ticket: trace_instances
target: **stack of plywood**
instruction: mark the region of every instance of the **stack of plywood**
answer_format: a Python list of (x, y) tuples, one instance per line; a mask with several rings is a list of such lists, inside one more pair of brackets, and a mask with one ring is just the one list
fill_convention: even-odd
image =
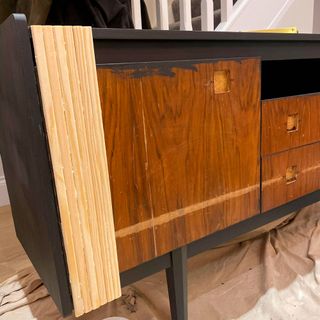
[(83, 27), (66, 27), (34, 26), (32, 30), (33, 41), (40, 86), (44, 114), (51, 156), (65, 248), (75, 311), (76, 315), (80, 315), (113, 300), (121, 295), (115, 236), (106, 153), (94, 54), (91, 28)]

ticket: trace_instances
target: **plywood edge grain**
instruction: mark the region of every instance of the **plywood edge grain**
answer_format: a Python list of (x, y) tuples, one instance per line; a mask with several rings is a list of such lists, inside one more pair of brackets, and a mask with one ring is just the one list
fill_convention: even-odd
[(119, 297), (121, 292), (110, 189), (108, 168), (101, 112), (91, 27), (32, 26), (31, 28), (42, 101), (58, 201), (61, 222), (75, 312), (77, 317)]

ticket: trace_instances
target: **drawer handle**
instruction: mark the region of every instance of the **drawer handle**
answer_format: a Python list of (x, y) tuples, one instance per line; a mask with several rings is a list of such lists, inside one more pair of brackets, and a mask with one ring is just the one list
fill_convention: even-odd
[(218, 94), (227, 93), (231, 91), (230, 78), (230, 71), (228, 70), (222, 70), (218, 71), (214, 71), (214, 90), (215, 94)]
[(290, 184), (296, 182), (297, 180), (298, 171), (297, 170), (297, 166), (291, 166), (286, 169), (286, 173), (285, 177), (286, 181), (286, 184)]
[(294, 114), (292, 115), (288, 115), (287, 120), (287, 133), (291, 133), (295, 132), (299, 130), (299, 116), (298, 114)]

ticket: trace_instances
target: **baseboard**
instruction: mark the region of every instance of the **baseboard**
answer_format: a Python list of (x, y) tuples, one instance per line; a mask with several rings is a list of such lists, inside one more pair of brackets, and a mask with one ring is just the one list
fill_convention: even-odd
[(9, 205), (9, 198), (7, 190), (6, 182), (4, 177), (2, 176), (0, 176), (0, 207), (4, 206)]

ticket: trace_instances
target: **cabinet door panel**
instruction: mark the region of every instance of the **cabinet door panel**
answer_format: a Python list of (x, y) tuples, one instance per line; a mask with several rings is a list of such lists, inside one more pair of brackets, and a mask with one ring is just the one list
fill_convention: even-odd
[[(255, 59), (248, 60), (167, 62), (139, 64), (111, 65), (98, 69), (98, 74), (106, 140), (120, 265), (120, 269), (124, 270), (155, 256), (163, 254), (178, 247), (238, 222), (259, 212), (259, 202), (260, 98), (260, 68), (259, 61)], [(138, 242), (141, 253), (132, 253), (133, 244)], [(147, 232), (149, 241), (142, 241), (142, 234), (145, 238)]]

